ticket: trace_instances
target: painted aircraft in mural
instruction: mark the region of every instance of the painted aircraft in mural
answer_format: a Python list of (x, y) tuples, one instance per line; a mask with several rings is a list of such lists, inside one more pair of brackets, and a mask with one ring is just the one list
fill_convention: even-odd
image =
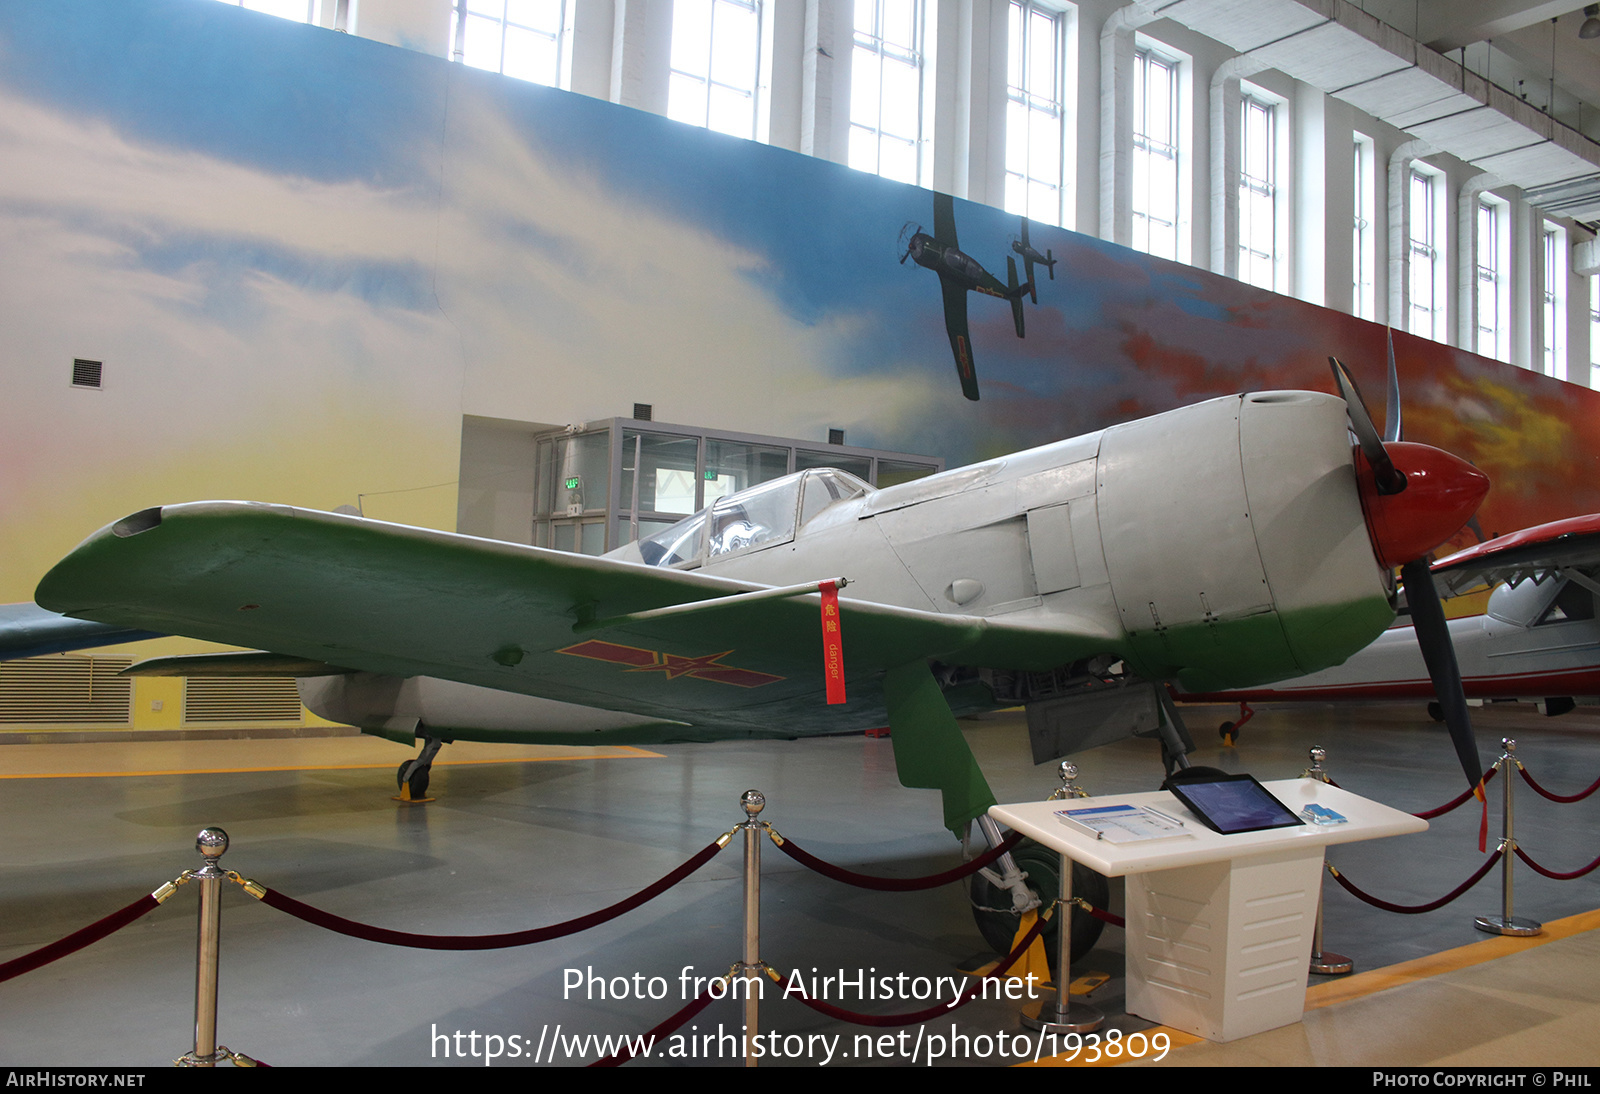
[(1053, 257), (1053, 251), (1047, 250), (1043, 255), (1030, 245), (1028, 235), (1028, 219), (1022, 216), (1020, 238), (1011, 240), (1011, 249), (1024, 259), (1025, 280), (1030, 289), (1031, 300), (1034, 304), (1038, 304), (1037, 288), (1034, 270), (1034, 265), (1043, 265), (1047, 270), (1050, 280), (1054, 281), (1054, 266), (1056, 261)]
[[(1010, 301), (1017, 338), (1024, 337), (1023, 295), (1033, 292), (1032, 277), (1024, 284), (1018, 285), (1015, 260), (1007, 255), (1008, 283), (1003, 284), (974, 259), (960, 250), (955, 222), (953, 200), (950, 195), (934, 193), (934, 232), (929, 236), (918, 226), (905, 242), (906, 248), (900, 259), (902, 266), (909, 257), (918, 265), (937, 272), (941, 284), (945, 325), (965, 398), (976, 401), (980, 398), (972, 350), (967, 309), (967, 293), (974, 291)], [(908, 223), (902, 231), (902, 240), (910, 227)]]
[[(1481, 543), (1435, 562), (1431, 568), (1434, 585), (1450, 596), (1482, 585), (1493, 586), (1484, 614), (1451, 619), (1447, 625), (1461, 671), (1463, 691), (1470, 700), (1534, 700), (1551, 716), (1571, 710), (1577, 700), (1600, 698), (1600, 625), (1595, 601), (1600, 592), (1600, 513), (1548, 523)], [(1394, 626), (1341, 665), (1273, 685), (1236, 692), (1177, 696), (1184, 701), (1328, 701), (1426, 699), (1435, 718), (1443, 715), (1410, 626)], [(1219, 731), (1226, 739), (1237, 735), (1236, 722), (1225, 722)]]

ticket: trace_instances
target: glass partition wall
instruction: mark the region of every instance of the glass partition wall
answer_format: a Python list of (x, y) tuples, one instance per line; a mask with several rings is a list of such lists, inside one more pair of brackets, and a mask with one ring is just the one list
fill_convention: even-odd
[(888, 486), (942, 471), (945, 463), (939, 458), (618, 418), (536, 437), (535, 484), (532, 542), (538, 546), (597, 555), (661, 531), (720, 498), (800, 470), (818, 467), (838, 467), (876, 486)]

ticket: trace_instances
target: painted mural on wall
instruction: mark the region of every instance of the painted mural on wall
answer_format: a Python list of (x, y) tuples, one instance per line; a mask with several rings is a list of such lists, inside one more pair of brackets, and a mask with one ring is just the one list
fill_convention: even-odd
[[(906, 258), (902, 227), (935, 220), (930, 193), (804, 157), (405, 51), (200, 0), (83, 1), (67, 6), (5, 5), (0, 17), (0, 309), (6, 389), (0, 470), (0, 600), (23, 600), (42, 571), (90, 530), (145, 505), (212, 497), (251, 498), (327, 508), (357, 502), (378, 518), (452, 528), (461, 414), (561, 424), (627, 413), (633, 402), (654, 403), (657, 419), (817, 439), (844, 427), (852, 444), (942, 455), (954, 466), (1240, 389), (1332, 386), (1326, 356), (1345, 359), (1370, 394), (1382, 391), (1384, 328), (1069, 232), (1032, 225), (1029, 246), (1055, 263), (1033, 268), (1022, 339), (1009, 283), (992, 296), (960, 290), (981, 399), (967, 398), (944, 285)], [(1396, 335), (1408, 437), (1448, 448), (1481, 465), (1496, 481), (1481, 522), (1490, 533), (1600, 508), (1600, 396), (1419, 339)], [(960, 250), (993, 273), (1016, 262), (1017, 217), (956, 200)], [(73, 390), (66, 374), (74, 357), (105, 360), (103, 390)]]

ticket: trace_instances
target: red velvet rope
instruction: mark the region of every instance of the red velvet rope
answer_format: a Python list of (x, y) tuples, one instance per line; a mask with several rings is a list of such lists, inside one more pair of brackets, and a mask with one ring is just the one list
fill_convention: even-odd
[(1540, 786), (1525, 769), (1519, 765), (1519, 770), (1524, 781), (1536, 792), (1549, 800), (1560, 803), (1572, 803), (1585, 799), (1600, 788), (1600, 778), (1583, 791), (1571, 796), (1558, 795), (1547, 790)]
[(0, 982), (16, 977), (71, 954), (109, 935), (133, 922), (160, 905), (153, 895), (145, 895), (135, 902), (64, 938), (0, 965)]
[(1356, 888), (1336, 869), (1331, 871), (1340, 885), (1357, 898), (1380, 909), (1402, 914), (1419, 914), (1434, 911), (1456, 899), (1481, 880), (1501, 857), (1503, 852), (1498, 850), (1493, 852), (1477, 871), (1456, 889), (1438, 900), (1419, 906), (1406, 906), (1390, 903), (1368, 895)]
[(386, 944), (436, 950), (480, 950), (512, 947), (541, 942), (586, 930), (615, 918), (651, 900), (700, 868), (721, 850), (721, 845), (714, 841), (686, 862), (645, 889), (606, 908), (566, 922), (523, 931), (498, 934), (465, 936), (437, 936), (395, 931), (359, 923), (318, 909), (268, 888), (261, 898), (264, 903), (315, 925), (349, 936)]
[[(1469, 788), (1460, 795), (1449, 802), (1432, 810), (1412, 814), (1420, 819), (1430, 820), (1447, 813), (1458, 807), (1473, 796), (1478, 786)], [(1479, 786), (1485, 786), (1497, 775), (1498, 769), (1491, 767), (1483, 776)]]
[(901, 879), (887, 878), (857, 873), (819, 859), (798, 847), (791, 839), (774, 840), (780, 850), (802, 865), (831, 879), (862, 888), (881, 891), (902, 892), (934, 888), (973, 874), (1015, 848), (1024, 838), (1020, 832), (1014, 832), (997, 846), (974, 859), (941, 873), (918, 878)]
[(1096, 908), (1091, 905), (1084, 908), (1089, 914), (1105, 923), (1121, 929), (1126, 929), (1125, 919), (1108, 911)]
[[(700, 996), (639, 1038), (653, 1045), (656, 1039), (675, 1030), (685, 1022), (697, 1015), (713, 1001), (709, 986)], [(590, 1063), (587, 1067), (616, 1067), (634, 1058), (631, 1050), (625, 1048), (618, 1053)]]
[[(829, 1003), (804, 996), (797, 997), (805, 1006), (833, 1019), (866, 1026), (881, 1027), (913, 1025), (953, 1012), (980, 996), (977, 990), (969, 988), (952, 1003), (940, 1003), (920, 1011), (896, 1015), (872, 1015), (846, 1010)], [(982, 979), (1000, 979), (1023, 955), (1050, 920), (1041, 916), (1005, 960)]]
[(1521, 847), (1516, 847), (1516, 855), (1535, 871), (1549, 878), (1556, 880), (1572, 880), (1583, 876), (1593, 871), (1600, 866), (1600, 858), (1596, 858), (1587, 865), (1573, 872), (1554, 872), (1543, 867), (1530, 858)]

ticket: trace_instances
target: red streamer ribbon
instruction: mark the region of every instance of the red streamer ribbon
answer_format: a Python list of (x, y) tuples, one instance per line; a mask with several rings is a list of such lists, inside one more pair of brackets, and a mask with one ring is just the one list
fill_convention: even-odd
[(819, 589), (821, 596), (821, 622), (827, 703), (831, 705), (845, 703), (846, 699), (843, 663), (841, 621), (838, 605), (838, 594), (836, 581), (820, 582)]

